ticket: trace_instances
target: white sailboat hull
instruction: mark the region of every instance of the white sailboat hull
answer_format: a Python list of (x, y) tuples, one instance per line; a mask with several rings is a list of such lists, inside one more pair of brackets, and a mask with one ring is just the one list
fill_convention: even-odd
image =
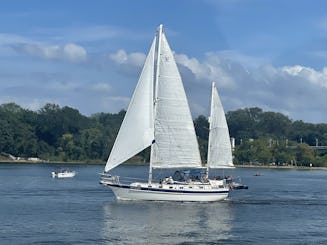
[(116, 184), (104, 181), (101, 181), (101, 184), (108, 186), (113, 192), (118, 200), (133, 200), (156, 201), (168, 201), (191, 202), (210, 202), (219, 201), (223, 200), (227, 198), (229, 193), (229, 188), (225, 187), (213, 188), (209, 185), (174, 185), (161, 185), (157, 183), (152, 185), (152, 187), (144, 186), (149, 184), (141, 183), (135, 183), (128, 185)]
[(194, 193), (170, 193), (157, 191), (143, 190), (136, 190), (126, 189), (118, 187), (110, 187), (113, 191), (115, 195), (118, 200), (133, 200), (156, 201), (168, 201), (191, 202), (211, 202), (224, 200), (228, 197), (228, 193), (200, 193), (202, 192)]

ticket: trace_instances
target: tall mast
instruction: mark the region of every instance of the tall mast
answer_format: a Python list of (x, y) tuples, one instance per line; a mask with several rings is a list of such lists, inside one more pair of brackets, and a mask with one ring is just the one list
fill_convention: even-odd
[(212, 82), (211, 99), (210, 111), (209, 122), (209, 131), (208, 146), (208, 150), (207, 165), (206, 174), (208, 178), (209, 176), (209, 168), (210, 170), (209, 162), (209, 157), (212, 157), (208, 155), (211, 153), (210, 152), (211, 142), (210, 137), (211, 139), (210, 135), (210, 131), (212, 130), (211, 126), (212, 128), (212, 122), (211, 124), (213, 109), (213, 95), (215, 87), (215, 82)]
[[(158, 28), (157, 35), (157, 60), (155, 76), (154, 81), (154, 102), (153, 100), (154, 106), (153, 105), (154, 114), (154, 118), (153, 123), (155, 123), (156, 115), (156, 108), (158, 92), (158, 86), (159, 74), (160, 66), (159, 68), (160, 60), (161, 40), (163, 26), (161, 23)], [(148, 183), (151, 184), (152, 182), (152, 172), (153, 152), (153, 148), (155, 143), (155, 139), (152, 143), (151, 148), (150, 159), (149, 168), (149, 172)]]

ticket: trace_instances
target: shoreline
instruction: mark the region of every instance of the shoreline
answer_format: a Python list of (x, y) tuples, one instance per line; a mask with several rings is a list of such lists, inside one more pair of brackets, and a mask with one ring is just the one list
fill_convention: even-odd
[[(94, 160), (96, 161), (69, 161), (65, 162), (59, 161), (40, 161), (22, 160), (0, 159), (0, 164), (63, 164), (61, 165), (69, 164), (74, 165), (72, 164), (89, 165), (104, 165), (107, 163)], [(235, 168), (247, 168), (268, 169), (291, 169), (310, 170), (327, 170), (327, 167), (318, 167), (296, 166), (279, 166), (261, 165), (257, 165), (244, 164), (240, 165), (235, 165)], [(147, 164), (142, 163), (138, 162), (135, 162), (131, 163), (125, 163), (122, 165), (137, 166), (145, 166), (149, 164)]]
[(273, 169), (294, 169), (311, 170), (327, 170), (327, 167), (316, 167), (298, 166), (289, 166), (291, 165), (285, 166), (279, 166), (261, 165), (256, 165), (244, 164), (242, 165), (235, 165), (236, 168), (250, 168)]
[(61, 161), (40, 161), (22, 160), (16, 160), (0, 159), (0, 164), (38, 164), (72, 164), (97, 165), (105, 165), (105, 162), (93, 161), (69, 161), (65, 162)]

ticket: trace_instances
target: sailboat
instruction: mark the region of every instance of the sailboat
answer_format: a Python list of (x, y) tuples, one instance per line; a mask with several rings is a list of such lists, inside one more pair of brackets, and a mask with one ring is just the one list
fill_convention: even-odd
[(235, 168), (233, 163), (232, 150), (227, 122), (222, 104), (216, 87), (215, 82), (213, 82), (212, 85), (211, 98), (211, 102), (209, 122), (209, 134), (208, 145), (207, 168), (208, 173), (210, 168), (217, 168), (221, 169), (230, 168)]
[[(163, 31), (163, 26), (159, 25), (149, 52), (123, 121), (108, 159), (103, 173), (100, 178), (100, 183), (110, 188), (118, 200), (178, 201), (199, 201), (206, 202), (223, 200), (228, 197), (229, 189), (224, 180), (207, 179), (205, 174), (195, 177), (186, 171), (177, 172), (172, 176), (159, 180), (155, 180), (152, 175), (154, 169), (203, 169), (193, 122), (187, 100), (182, 81), (174, 56)], [(151, 147), (148, 177), (148, 181), (135, 181), (111, 174), (111, 170), (148, 147)]]
[[(224, 110), (219, 95), (215, 82), (212, 82), (211, 101), (209, 124), (208, 154), (207, 159), (207, 176), (209, 176), (209, 170), (213, 168), (220, 169), (228, 169), (235, 168), (233, 162), (232, 149), (229, 131), (227, 122)], [(241, 183), (240, 181), (240, 177), (224, 176), (224, 173), (222, 179), (224, 179), (231, 189), (248, 189), (248, 186)]]

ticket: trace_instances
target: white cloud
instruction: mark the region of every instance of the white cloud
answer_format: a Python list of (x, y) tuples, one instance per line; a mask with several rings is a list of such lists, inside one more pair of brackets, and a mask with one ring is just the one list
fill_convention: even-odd
[[(180, 69), (190, 106), (194, 116), (201, 114), (209, 115), (210, 85), (211, 81), (216, 81), (223, 104), (226, 112), (232, 110), (248, 107), (259, 107), (263, 109), (285, 113), (295, 120), (299, 119), (310, 122), (327, 122), (327, 116), (324, 112), (327, 108), (327, 67), (320, 70), (299, 65), (278, 67), (271, 65), (266, 65), (247, 67), (241, 64), (247, 60), (255, 60), (256, 58), (236, 54), (230, 51), (205, 54), (204, 59), (199, 59), (182, 54), (176, 54), (175, 57)], [(83, 70), (80, 66), (71, 67), (78, 70), (70, 70), (65, 74), (57, 74), (57, 68), (50, 69), (54, 75), (45, 75), (50, 72), (43, 69), (44, 76), (38, 75), (22, 76), (2, 77), (3, 84), (0, 82), (2, 93), (2, 103), (14, 101), (29, 108), (36, 108), (48, 102), (71, 106), (78, 109), (85, 114), (91, 114), (97, 112), (116, 112), (124, 108), (126, 109), (144, 62), (146, 55), (138, 52), (128, 53), (124, 50), (120, 50), (104, 58), (117, 65), (105, 63), (106, 69)], [(47, 59), (57, 59), (75, 62), (79, 60), (86, 60), (87, 53), (80, 52), (83, 48), (79, 49), (77, 45), (51, 46), (35, 44), (29, 44), (16, 49), (18, 52)], [(25, 85), (10, 83), (8, 79), (15, 81), (23, 78), (30, 80)], [(58, 70), (67, 65), (58, 63)], [(38, 65), (34, 70), (41, 69)], [(25, 70), (26, 74), (30, 73)]]
[[(182, 54), (174, 54), (180, 70), (191, 108), (192, 113), (195, 117), (200, 114), (208, 115), (209, 109), (210, 85), (211, 81), (216, 81), (224, 106), (226, 111), (249, 107), (260, 107), (266, 110), (277, 111), (285, 113), (295, 120), (300, 119), (305, 121), (320, 122), (327, 121), (327, 116), (323, 113), (327, 108), (327, 67), (319, 71), (312, 68), (298, 65), (293, 66), (275, 67), (272, 65), (263, 65), (259, 66), (259, 60), (254, 57), (240, 55), (235, 52), (226, 51), (226, 52), (207, 53), (202, 61), (201, 60)], [(120, 50), (109, 57), (118, 64), (123, 64), (126, 68), (119, 71), (125, 72), (126, 76), (130, 75), (129, 71), (135, 64), (142, 65), (141, 59), (134, 59), (133, 54), (127, 54), (124, 50)], [(258, 66), (247, 67), (242, 65), (242, 61), (246, 63), (251, 60), (257, 61)], [(138, 73), (134, 73), (136, 82)], [(145, 55), (140, 54), (139, 57), (145, 58)]]
[(101, 92), (107, 92), (111, 90), (112, 89), (111, 85), (110, 85), (106, 83), (97, 83), (93, 85), (92, 88), (94, 91)]
[(286, 73), (292, 75), (293, 77), (297, 77), (301, 79), (304, 79), (309, 82), (320, 86), (324, 88), (327, 88), (327, 68), (324, 68), (321, 72), (319, 71), (314, 70), (314, 69), (298, 65), (296, 66), (287, 66), (282, 68), (281, 70)]
[(57, 45), (48, 46), (40, 44), (18, 44), (13, 47), (19, 53), (27, 55), (39, 57), (44, 59), (55, 60), (63, 60), (75, 63), (85, 62), (87, 59), (87, 51), (82, 47), (72, 43), (61, 46)]
[(231, 67), (228, 65), (226, 66), (223, 60), (218, 56), (216, 56), (211, 53), (206, 53), (206, 60), (201, 63), (197, 59), (193, 58), (188, 58), (188, 56), (183, 54), (181, 55), (175, 54), (176, 62), (185, 67), (189, 69), (193, 74), (197, 80), (204, 80), (215, 81), (219, 83), (223, 87), (233, 87), (235, 84), (233, 77), (229, 75)]
[(118, 64), (130, 65), (135, 66), (139, 66), (143, 65), (146, 58), (146, 55), (142, 53), (133, 53), (127, 54), (125, 50), (120, 49), (115, 53), (109, 55), (109, 58), (113, 61)]
[[(305, 121), (318, 122), (327, 122), (327, 117), (323, 113), (327, 108), (327, 67), (319, 71), (312, 68), (298, 65), (293, 66), (275, 67), (271, 65), (264, 65), (256, 67), (246, 68), (239, 63), (230, 59), (225, 59), (221, 57), (221, 53), (211, 53), (206, 55), (204, 60), (200, 61), (194, 58), (189, 58), (185, 55), (176, 55), (177, 62), (189, 69), (181, 70), (184, 78), (184, 83), (189, 83), (193, 88), (188, 88), (191, 108), (194, 116), (201, 114), (208, 115), (209, 111), (208, 102), (209, 91), (209, 82), (213, 80), (217, 82), (221, 97), (226, 111), (231, 110), (248, 107), (260, 107), (266, 110), (277, 111), (288, 114), (293, 120), (301, 119)], [(187, 75), (192, 72), (193, 76)], [(204, 86), (208, 89), (200, 88)]]
[(64, 59), (66, 59), (72, 62), (85, 62), (87, 59), (87, 51), (82, 47), (78, 45), (71, 43), (72, 44), (67, 44), (62, 47), (63, 51), (62, 51)]

